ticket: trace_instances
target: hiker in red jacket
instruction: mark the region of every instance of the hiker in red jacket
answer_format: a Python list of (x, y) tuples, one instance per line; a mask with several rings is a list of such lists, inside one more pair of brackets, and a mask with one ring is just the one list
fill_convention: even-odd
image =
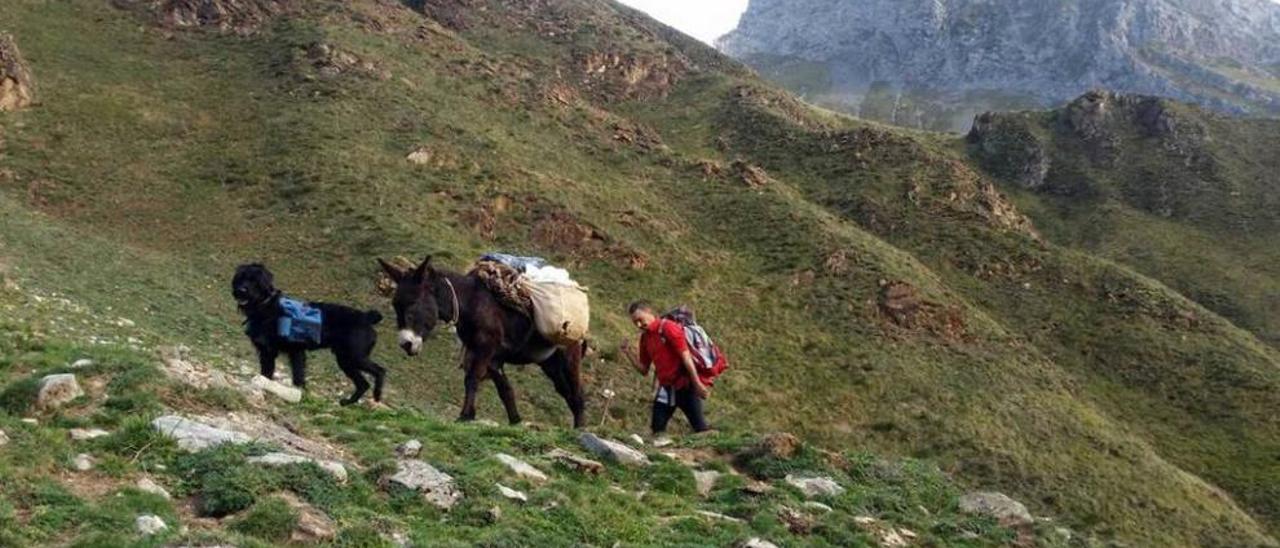
[(683, 327), (674, 321), (661, 318), (647, 301), (637, 301), (629, 306), (628, 310), (632, 321), (641, 332), (639, 356), (635, 353), (630, 341), (623, 341), (621, 351), (641, 374), (647, 376), (652, 365), (655, 371), (657, 389), (652, 410), (651, 430), (656, 441), (665, 441), (664, 432), (677, 407), (683, 411), (695, 433), (709, 430), (702, 409), (702, 400), (709, 396), (708, 389), (699, 378), (693, 357), (688, 348)]

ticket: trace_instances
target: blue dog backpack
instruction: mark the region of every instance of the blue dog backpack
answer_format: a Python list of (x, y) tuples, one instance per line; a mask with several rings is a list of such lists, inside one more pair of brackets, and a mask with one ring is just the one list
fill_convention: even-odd
[(280, 298), (280, 305), (282, 314), (278, 324), (278, 334), (290, 342), (320, 344), (323, 318), (322, 311), (303, 302), (287, 298)]

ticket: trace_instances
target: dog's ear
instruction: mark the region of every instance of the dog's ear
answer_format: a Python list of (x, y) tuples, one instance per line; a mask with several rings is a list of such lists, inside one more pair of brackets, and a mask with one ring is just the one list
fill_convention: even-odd
[(379, 264), (384, 271), (394, 282), (399, 283), (405, 276), (405, 271), (398, 267), (380, 258), (377, 259)]
[(432, 259), (432, 255), (427, 255), (419, 266), (414, 270), (414, 277), (417, 279), (423, 280), (427, 279), (430, 275), (434, 274), (434, 270), (431, 264)]

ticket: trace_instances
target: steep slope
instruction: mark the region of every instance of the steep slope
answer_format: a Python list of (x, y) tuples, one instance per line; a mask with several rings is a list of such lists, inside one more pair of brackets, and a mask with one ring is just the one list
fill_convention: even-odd
[(1192, 101), (1230, 112), (1272, 116), (1280, 112), (1280, 6), (1268, 0), (1073, 0), (996, 2), (927, 0), (858, 2), (753, 0), (736, 30), (720, 40), (720, 48), (808, 98), (870, 118), (907, 126), (964, 131), (974, 115), (983, 111), (1057, 105), (1095, 88), (1158, 95)]
[[(214, 362), (249, 358), (224, 280), (237, 262), (264, 258), (290, 294), (386, 307), (375, 289), (374, 257), (435, 252), (458, 269), (484, 250), (497, 248), (548, 255), (593, 288), (596, 354), (587, 365), (591, 418), (621, 432), (643, 429), (649, 391), (610, 350), (632, 333), (621, 307), (636, 297), (695, 304), (736, 361), (711, 402), (712, 419), (729, 433), (786, 429), (834, 446), (931, 459), (964, 486), (1004, 489), (1089, 536), (1143, 544), (1273, 545), (1276, 424), (1260, 410), (1275, 408), (1276, 355), (1253, 337), (1153, 281), (1106, 262), (1041, 241), (1034, 226), (982, 175), (967, 165), (955, 142), (933, 135), (894, 131), (819, 112), (761, 84), (738, 64), (623, 7), (586, 0), (543, 2), (205, 2), (223, 8), (192, 19), (182, 3), (49, 4), (22, 0), (0, 20), (15, 35), (40, 85), (41, 106), (1, 118), (5, 143), (0, 256), (19, 285), (67, 293), (97, 312), (125, 315), (158, 340), (185, 342)], [(391, 368), (390, 401), (436, 416), (453, 417), (461, 388), (452, 340), (438, 336), (418, 363), (382, 344), (377, 359)], [(567, 415), (545, 381), (528, 370), (515, 375), (527, 417), (562, 426)], [(327, 357), (313, 367), (321, 400), (342, 386)], [(733, 510), (742, 519), (773, 521), (757, 506)], [(486, 390), (481, 415), (499, 416), (496, 399)], [(1199, 319), (1194, 326), (1178, 323), (1188, 309)], [(1185, 400), (1164, 398), (1190, 385)]]
[(1280, 240), (1280, 163), (1273, 152), (1280, 146), (1280, 121), (1230, 118), (1187, 105), (1150, 97), (1092, 93), (1054, 111), (982, 115), (968, 137), (971, 154), (978, 163), (1003, 180), (1049, 239), (1134, 266), (1254, 333), (1273, 345), (1280, 345), (1280, 256), (1274, 243)]

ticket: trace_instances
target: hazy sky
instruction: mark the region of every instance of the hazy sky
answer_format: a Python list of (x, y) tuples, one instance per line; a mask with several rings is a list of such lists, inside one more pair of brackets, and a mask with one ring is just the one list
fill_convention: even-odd
[(735, 28), (740, 16), (747, 6), (749, 0), (619, 0), (623, 3), (647, 12), (650, 16), (705, 42), (709, 43)]

